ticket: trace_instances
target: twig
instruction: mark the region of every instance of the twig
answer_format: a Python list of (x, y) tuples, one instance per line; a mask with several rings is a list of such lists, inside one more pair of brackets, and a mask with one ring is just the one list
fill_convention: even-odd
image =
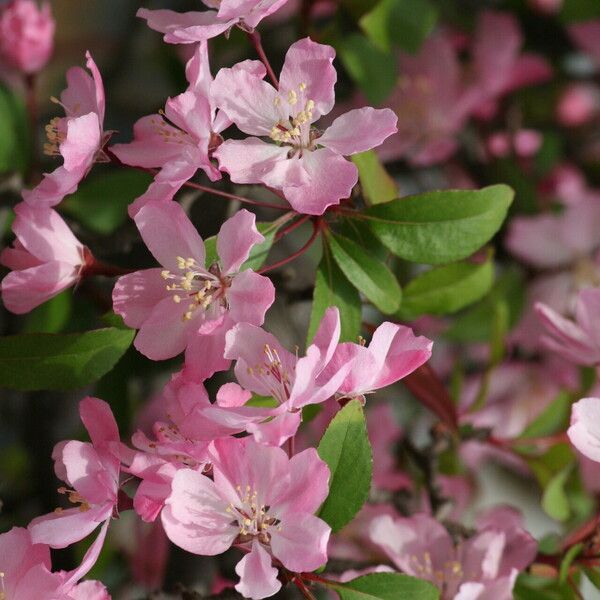
[(247, 32), (248, 37), (252, 43), (261, 61), (264, 65), (267, 71), (268, 75), (276, 89), (279, 89), (279, 83), (274, 71), (272, 68), (263, 48), (260, 33), (255, 29), (251, 32)]

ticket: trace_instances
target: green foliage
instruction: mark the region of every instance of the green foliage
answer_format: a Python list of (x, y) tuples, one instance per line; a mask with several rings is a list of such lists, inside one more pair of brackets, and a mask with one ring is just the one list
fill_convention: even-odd
[(392, 91), (397, 81), (397, 68), (396, 61), (393, 55), (380, 49), (364, 36), (357, 32), (343, 38), (337, 47), (339, 58), (350, 76), (366, 96), (370, 104), (381, 104)]
[(75, 334), (51, 334), (45, 333), (25, 334), (0, 338), (0, 386), (24, 391), (43, 390), (62, 390), (79, 389), (97, 380), (112, 369), (131, 344), (134, 337), (134, 331), (114, 328), (107, 328)]
[(481, 299), (492, 287), (494, 276), (494, 268), (493, 261), (490, 256), (482, 263), (459, 262), (431, 269), (414, 278), (404, 287), (402, 304), (397, 316), (401, 319), (412, 319), (424, 314), (444, 315), (453, 313)]
[(363, 214), (374, 233), (389, 250), (398, 256), (410, 261), (429, 264), (442, 264), (459, 260), (468, 257), (489, 241), (502, 225), (513, 198), (513, 191), (505, 185), (495, 185), (478, 191), (462, 190), (436, 191), (403, 198), (367, 209)]
[(371, 150), (357, 154), (351, 157), (359, 172), (360, 183), (365, 200), (369, 205), (373, 205), (388, 202), (398, 197), (398, 188), (393, 178), (389, 175), (375, 151)]
[(153, 179), (148, 173), (133, 169), (122, 169), (113, 171), (87, 179), (81, 184), (75, 193), (65, 198), (61, 204), (61, 209), (91, 230), (98, 234), (107, 235), (112, 233), (126, 222), (128, 217), (127, 211), (128, 207), (135, 199), (143, 194)]
[(356, 341), (361, 325), (361, 302), (359, 293), (348, 280), (334, 261), (328, 246), (324, 242), (323, 247), (323, 254), (317, 270), (310, 321), (307, 337), (307, 345), (309, 344), (316, 332), (323, 316), (327, 308), (334, 306), (339, 309), (341, 322), (341, 341)]
[(20, 98), (6, 87), (0, 85), (0, 173), (14, 171), (24, 173), (29, 162), (29, 149), (28, 127), (24, 105)]
[(401, 299), (401, 289), (394, 275), (386, 265), (371, 256), (367, 249), (363, 248), (350, 239), (339, 235), (329, 235), (327, 239), (333, 258), (343, 273), (356, 288), (384, 314), (392, 314), (399, 308)]
[(72, 303), (73, 291), (68, 289), (31, 311), (27, 316), (27, 320), (23, 329), (23, 333), (58, 333), (64, 329), (68, 322), (72, 309)]
[(364, 412), (359, 400), (352, 400), (334, 417), (325, 432), (318, 446), (318, 454), (328, 465), (331, 472), (329, 494), (318, 515), (329, 524), (335, 533), (351, 521), (366, 501), (370, 490), (372, 473), (372, 454), (366, 427)]
[(542, 507), (547, 514), (554, 519), (560, 521), (565, 521), (569, 518), (571, 513), (568, 499), (565, 487), (572, 470), (572, 465), (568, 465), (554, 476), (547, 485), (544, 491), (542, 499)]
[(394, 573), (373, 573), (355, 579), (343, 584), (330, 585), (338, 593), (341, 600), (437, 600), (440, 596), (437, 588), (429, 582), (405, 575)]
[(391, 50), (393, 43), (408, 52), (414, 53), (418, 51), (421, 45), (437, 23), (437, 12), (430, 0), (381, 0), (374, 9), (360, 19), (360, 25), (374, 44), (386, 51)]
[(532, 438), (549, 436), (565, 429), (568, 424), (571, 410), (572, 399), (571, 395), (564, 391), (559, 393), (549, 406), (534, 420), (524, 429), (520, 436), (526, 444), (526, 438)]
[(539, 577), (531, 575), (525, 573), (521, 573), (518, 578), (513, 593), (514, 600), (577, 600), (577, 596), (569, 584), (565, 583), (560, 583), (556, 580), (546, 577)]

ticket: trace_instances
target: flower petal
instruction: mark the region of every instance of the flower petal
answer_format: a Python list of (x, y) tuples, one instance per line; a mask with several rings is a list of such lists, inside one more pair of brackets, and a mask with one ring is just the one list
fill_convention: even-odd
[(217, 252), (222, 271), (226, 274), (231, 274), (238, 271), (243, 263), (247, 260), (253, 246), (264, 241), (264, 236), (257, 231), (256, 224), (256, 218), (254, 214), (244, 209), (242, 209), (229, 219), (222, 225), (217, 238)]
[(240, 578), (240, 582), (234, 588), (245, 597), (258, 600), (272, 596), (278, 592), (281, 588), (281, 582), (277, 579), (278, 569), (272, 566), (271, 557), (258, 541), (254, 540), (252, 544), (252, 548), (251, 552), (244, 556), (236, 566), (235, 570)]

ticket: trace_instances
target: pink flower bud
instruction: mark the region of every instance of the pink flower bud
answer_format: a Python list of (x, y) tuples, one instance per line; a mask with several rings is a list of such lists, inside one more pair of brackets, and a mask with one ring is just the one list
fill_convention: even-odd
[(563, 92), (558, 102), (556, 109), (556, 116), (560, 124), (564, 126), (573, 127), (582, 125), (589, 121), (598, 110), (600, 103), (600, 94), (596, 88), (587, 84), (574, 84), (567, 87)]
[(30, 74), (40, 71), (46, 64), (52, 54), (55, 28), (55, 22), (52, 16), (49, 3), (45, 3), (41, 8), (32, 0), (13, 0), (0, 14), (0, 59), (8, 65), (25, 73)]
[(558, 13), (562, 8), (564, 0), (528, 0), (528, 4), (531, 9), (539, 13), (546, 15), (553, 15)]

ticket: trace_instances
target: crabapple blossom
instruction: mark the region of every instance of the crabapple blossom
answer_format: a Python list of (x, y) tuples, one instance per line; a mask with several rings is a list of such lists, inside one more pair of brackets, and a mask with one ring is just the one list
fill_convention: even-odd
[(25, 203), (21, 203), (14, 208), (16, 216), (12, 228), (17, 238), (12, 247), (5, 248), (0, 255), (0, 263), (12, 270), (2, 281), (0, 287), (4, 304), (9, 311), (19, 314), (26, 313), (79, 281), (85, 268), (92, 263), (93, 258), (89, 250), (77, 239), (57, 212), (52, 209), (43, 206), (36, 208)]
[(588, 397), (580, 400), (572, 406), (571, 423), (567, 433), (573, 446), (586, 457), (595, 462), (600, 462), (600, 398)]
[[(251, 73), (238, 67), (221, 69), (216, 76), (211, 89), (215, 104), (228, 115), (242, 132), (252, 136), (242, 140), (226, 140), (214, 153), (221, 170), (226, 171), (234, 183), (260, 183), (281, 191), (286, 199), (297, 212), (318, 215), (348, 196), (358, 180), (358, 168), (343, 157), (375, 148), (396, 131), (397, 118), (391, 110), (367, 107), (350, 111), (336, 118), (323, 133), (312, 125), (334, 107), (334, 87), (337, 75), (332, 63), (335, 56), (334, 48), (305, 38), (292, 44), (286, 54), (278, 89), (263, 80), (263, 74)], [(268, 138), (270, 142), (262, 141), (262, 137)]]
[(546, 347), (578, 365), (594, 365), (600, 363), (600, 331), (599, 327), (600, 307), (600, 288), (583, 289), (578, 295), (575, 310), (575, 322), (565, 318), (552, 309), (541, 302), (536, 303), (535, 308), (547, 334), (542, 337), (542, 341)]
[(53, 98), (54, 102), (61, 105), (65, 111), (65, 118), (54, 117), (46, 127), (47, 142), (44, 146), (44, 153), (51, 156), (62, 156), (63, 164), (51, 173), (45, 174), (42, 180), (34, 189), (23, 191), (23, 200), (34, 206), (55, 206), (67, 195), (76, 191), (80, 182), (87, 174), (95, 162), (104, 162), (108, 160), (103, 151), (104, 146), (111, 133), (104, 132), (105, 96), (101, 75), (89, 52), (86, 52), (86, 63), (91, 76), (82, 67), (72, 67), (67, 73), (68, 86), (61, 94), (60, 101)]
[(586, 83), (576, 83), (568, 86), (562, 93), (557, 104), (556, 111), (556, 116), (560, 124), (569, 127), (577, 127), (585, 124), (593, 119), (600, 109), (600, 91), (597, 86)]
[[(254, 245), (263, 241), (264, 237), (256, 229), (254, 215), (243, 209), (223, 224), (217, 238), (218, 263), (205, 266), (205, 249), (203, 241), (181, 207), (175, 202), (155, 202), (146, 205), (135, 215), (135, 222), (145, 243), (161, 267), (139, 271), (120, 277), (113, 291), (113, 306), (116, 313), (122, 316), (127, 325), (139, 329), (134, 345), (140, 352), (153, 360), (161, 360), (175, 356), (183, 351), (194, 336), (223, 336), (232, 325), (240, 321), (258, 324), (263, 322), (265, 313), (274, 300), (274, 288), (269, 279), (248, 269), (239, 272)], [(217, 361), (216, 370), (223, 368), (223, 357), (208, 354), (198, 358), (212, 364)]]
[[(221, 179), (220, 171), (210, 162), (210, 153), (221, 141), (220, 133), (232, 123), (222, 111), (217, 112), (210, 93), (211, 78), (207, 44), (204, 40), (198, 45), (186, 67), (186, 74), (189, 84), (185, 92), (167, 101), (164, 112), (140, 118), (134, 126), (134, 139), (131, 143), (112, 145), (110, 149), (124, 164), (145, 168), (160, 167), (160, 171), (146, 193), (129, 206), (129, 213), (133, 218), (140, 208), (152, 200), (169, 201), (183, 184), (195, 174), (198, 169), (202, 169), (212, 181)], [(264, 74), (264, 66), (258, 61), (245, 61), (238, 68)]]
[(50, 2), (44, 2), (40, 8), (34, 0), (11, 0), (0, 12), (0, 62), (4, 63), (9, 67), (29, 75), (37, 72), (44, 68), (49, 60), (53, 50), (54, 42), (55, 22), (52, 16)]
[(168, 43), (191, 43), (212, 38), (231, 29), (235, 25), (246, 31), (253, 31), (262, 19), (274, 13), (289, 0), (202, 0), (205, 5), (215, 10), (196, 12), (179, 13), (169, 10), (149, 10), (144, 8), (138, 9), (137, 16), (146, 20), (149, 27), (164, 34), (164, 40)]
[(108, 404), (96, 398), (88, 397), (79, 403), (80, 417), (89, 434), (91, 442), (68, 441), (57, 444), (54, 449), (53, 454), (56, 475), (71, 487), (60, 487), (59, 493), (66, 495), (70, 502), (78, 506), (68, 509), (59, 508), (55, 512), (36, 518), (30, 523), (29, 528), (33, 542), (47, 544), (54, 548), (63, 548), (84, 538), (100, 526), (100, 532), (94, 544), (100, 551), (110, 520), (118, 512), (119, 478), (121, 459), (124, 455), (116, 422)]
[(407, 518), (395, 519), (388, 515), (376, 518), (371, 525), (371, 541), (382, 548), (398, 569), (409, 575), (428, 580), (441, 589), (441, 600), (483, 600), (490, 597), (496, 600), (511, 600), (513, 587), (518, 573), (529, 565), (536, 555), (537, 544), (522, 527), (520, 517), (513, 511), (507, 508), (495, 510), (481, 521), (481, 528), (474, 536), (455, 545), (447, 530), (431, 516), (420, 513)]
[(271, 560), (276, 559), (286, 568), (293, 572), (313, 571), (326, 562), (330, 527), (314, 514), (328, 495), (329, 469), (312, 448), (288, 458), (283, 449), (258, 445), (252, 438), (216, 440), (212, 445), (211, 454), (214, 480), (194, 470), (182, 469), (174, 477), (170, 496), (162, 513), (162, 520), (166, 533), (173, 543), (194, 554), (219, 555), (235, 544), (249, 551), (235, 567), (240, 581), (235, 587), (244, 597), (256, 600), (274, 595), (282, 586)]

